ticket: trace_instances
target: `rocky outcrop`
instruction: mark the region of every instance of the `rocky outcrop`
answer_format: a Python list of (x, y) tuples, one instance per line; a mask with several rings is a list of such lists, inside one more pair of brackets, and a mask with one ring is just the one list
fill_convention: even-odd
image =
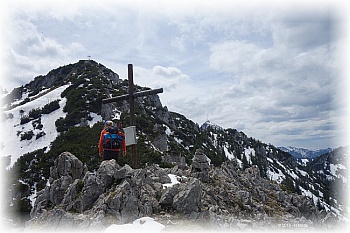
[[(102, 162), (99, 168), (96, 172), (87, 171), (85, 166), (73, 155), (67, 152), (61, 154), (56, 160), (50, 172), (50, 185), (38, 193), (31, 215), (32, 219), (27, 224), (27, 228), (32, 230), (49, 229), (69, 229), (73, 226), (81, 230), (88, 229), (102, 229), (112, 224), (119, 224), (128, 223), (145, 216), (155, 217), (159, 221), (166, 225), (172, 222), (192, 221), (192, 223), (213, 228), (239, 228), (259, 229), (261, 227), (273, 227), (277, 224), (295, 222), (299, 224), (306, 224), (310, 227), (316, 227), (315, 222), (321, 223), (320, 217), (322, 216), (316, 208), (312, 200), (304, 196), (286, 192), (278, 185), (260, 177), (259, 169), (253, 166), (243, 171), (238, 171), (237, 167), (233, 162), (227, 161), (220, 167), (210, 166), (202, 150), (197, 150), (191, 167), (186, 170), (182, 170), (177, 166), (167, 169), (154, 165), (141, 169), (133, 169), (128, 165), (121, 167), (114, 160)], [(172, 177), (178, 177), (176, 184), (168, 185), (171, 181), (169, 173), (173, 173)]]
[[(46, 187), (38, 193), (34, 207), (31, 212), (31, 217), (35, 216), (43, 212), (47, 207), (59, 205), (59, 204), (68, 202), (66, 195), (67, 191), (71, 195), (77, 192), (78, 179), (83, 177), (87, 171), (87, 167), (77, 158), (69, 152), (64, 152), (54, 161), (54, 166), (50, 168), (50, 176), (49, 181), (50, 185)], [(76, 185), (74, 187), (70, 184), (74, 183)]]
[(210, 159), (204, 154), (203, 150), (199, 149), (197, 149), (195, 153), (191, 167), (191, 174), (192, 176), (197, 178), (204, 182), (208, 182), (210, 180), (209, 175), (209, 168)]
[[(112, 223), (124, 223), (132, 221), (141, 216), (151, 215), (160, 211), (160, 206), (159, 202), (163, 189), (163, 184), (172, 182), (164, 170), (155, 165), (144, 169), (133, 169), (128, 165), (121, 167), (117, 164), (115, 160), (103, 161), (96, 172), (91, 172), (87, 171), (84, 175), (81, 171), (85, 166), (72, 154), (65, 152), (60, 155), (56, 160), (51, 170), (50, 185), (38, 193), (31, 215), (32, 219), (28, 223), (29, 228), (39, 226), (44, 229), (45, 228), (67, 227), (71, 221), (82, 221), (82, 224), (77, 224), (77, 228), (92, 228), (96, 227), (107, 226)], [(73, 166), (78, 172), (72, 172)], [(51, 222), (52, 217), (57, 219)], [(107, 221), (112, 217), (113, 221)], [(80, 163), (76, 163), (77, 159)], [(46, 225), (50, 223), (50, 227)]]

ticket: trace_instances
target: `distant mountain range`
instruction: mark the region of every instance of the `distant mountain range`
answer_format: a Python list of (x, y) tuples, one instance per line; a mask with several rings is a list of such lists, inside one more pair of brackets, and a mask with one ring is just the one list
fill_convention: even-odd
[(285, 147), (277, 147), (280, 149), (291, 154), (294, 157), (300, 159), (304, 158), (311, 159), (330, 152), (334, 149), (330, 148), (313, 150), (302, 148), (300, 148), (289, 146)]

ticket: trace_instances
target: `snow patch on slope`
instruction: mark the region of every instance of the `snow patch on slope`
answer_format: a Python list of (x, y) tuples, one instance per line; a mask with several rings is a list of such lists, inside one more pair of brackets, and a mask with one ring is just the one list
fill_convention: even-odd
[[(4, 112), (7, 115), (12, 114), (13, 117), (2, 121), (1, 124), (0, 151), (1, 155), (4, 156), (11, 155), (11, 161), (10, 166), (12, 166), (17, 160), (22, 155), (45, 147), (49, 147), (51, 143), (58, 135), (55, 124), (56, 119), (67, 116), (63, 109), (66, 104), (66, 98), (61, 98), (61, 93), (70, 85), (68, 84), (57, 88), (34, 100)], [(41, 123), (43, 126), (42, 130), (37, 129), (33, 129), (32, 122), (21, 125), (20, 123), (22, 115), (26, 115), (33, 109), (41, 108), (45, 105), (56, 100), (60, 100), (59, 102), (60, 108), (49, 114), (43, 114), (41, 117)], [(33, 137), (29, 140), (21, 140), (20, 132), (26, 132), (33, 131), (34, 135), (40, 132), (44, 132), (45, 135), (37, 139)]]

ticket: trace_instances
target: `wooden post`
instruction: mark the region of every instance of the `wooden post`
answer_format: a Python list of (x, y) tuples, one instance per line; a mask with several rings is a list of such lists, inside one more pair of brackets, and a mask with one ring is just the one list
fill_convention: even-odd
[[(155, 95), (159, 93), (163, 93), (163, 88), (160, 88), (156, 89), (137, 92), (136, 93), (134, 92), (133, 71), (133, 66), (132, 64), (128, 64), (128, 83), (129, 87), (128, 90), (128, 94), (110, 98), (106, 99), (103, 99), (102, 102), (104, 104), (120, 101), (125, 100), (129, 100), (130, 122), (130, 126), (136, 126), (135, 107), (135, 98), (152, 95)], [(137, 168), (137, 157), (136, 144), (132, 145), (130, 145), (131, 149), (131, 161), (133, 169)]]
[[(133, 66), (132, 64), (128, 64), (128, 73), (129, 89), (128, 93), (129, 92), (130, 118), (130, 124), (131, 126), (135, 126), (136, 125), (135, 112), (135, 102), (133, 94), (134, 94), (134, 90), (133, 73)], [(131, 160), (132, 166), (135, 170), (137, 167), (137, 158), (136, 145), (131, 145)]]

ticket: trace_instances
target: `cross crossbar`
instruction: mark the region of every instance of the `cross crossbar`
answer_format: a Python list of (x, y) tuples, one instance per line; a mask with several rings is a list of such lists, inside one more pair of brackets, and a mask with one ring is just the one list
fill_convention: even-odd
[[(144, 91), (136, 92), (132, 94), (132, 97), (135, 98), (151, 95), (154, 95), (159, 93), (163, 93), (163, 88), (157, 88), (159, 89), (148, 90)], [(104, 104), (120, 101), (125, 100), (129, 100), (130, 96), (130, 94), (126, 94), (124, 95), (123, 95), (106, 99), (103, 99), (102, 102)]]
[[(129, 93), (124, 95), (119, 96), (105, 99), (102, 100), (102, 104), (104, 104), (125, 100), (129, 100), (130, 114), (130, 126), (135, 126), (136, 122), (135, 115), (135, 98), (151, 95), (154, 95), (159, 93), (163, 93), (163, 88), (160, 88), (156, 89), (137, 92), (134, 92), (133, 73), (133, 66), (132, 64), (128, 64), (128, 71)], [(132, 164), (133, 168), (136, 168), (137, 164), (137, 162), (136, 145), (134, 144), (129, 147), (131, 147), (132, 159)]]

